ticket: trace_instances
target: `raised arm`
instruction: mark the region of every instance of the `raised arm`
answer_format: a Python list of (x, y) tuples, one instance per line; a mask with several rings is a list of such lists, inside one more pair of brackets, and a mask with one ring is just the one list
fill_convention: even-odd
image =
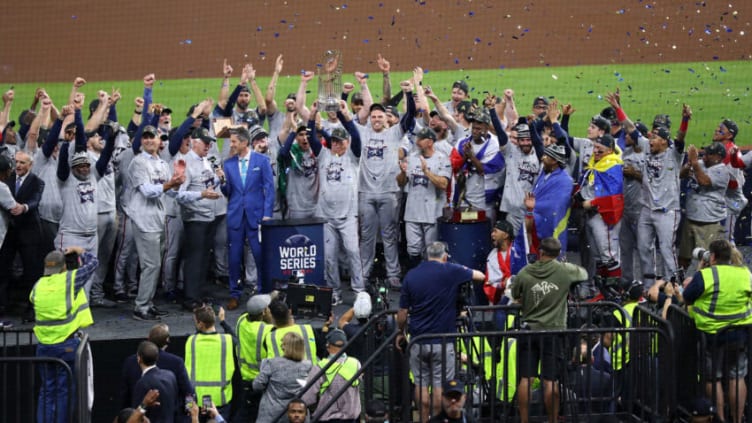
[(337, 114), (338, 118), (350, 135), (351, 139), (350, 146), (351, 150), (356, 157), (360, 159), (362, 145), (359, 131), (352, 120), (352, 116), (347, 106), (348, 105), (343, 99), (340, 103), (340, 110)]
[[(310, 135), (309, 142), (312, 150), (315, 156), (318, 156), (322, 148), (322, 144), (318, 137), (317, 125), (315, 119), (309, 119), (307, 125)], [(315, 117), (318, 113), (317, 108), (318, 105), (316, 100), (312, 105), (311, 112)]]
[(103, 177), (106, 173), (107, 167), (112, 157), (114, 151), (115, 139), (117, 134), (113, 129), (111, 125), (105, 125), (105, 129), (103, 135), (104, 140), (105, 138), (105, 144), (99, 158), (96, 163), (96, 169), (99, 175)]
[(690, 121), (692, 116), (692, 112), (691, 107), (687, 104), (683, 104), (682, 113), (682, 119), (679, 130), (677, 131), (677, 135), (674, 141), (676, 151), (680, 153), (684, 151), (685, 143), (685, 139), (688, 128), (689, 121)]
[(410, 132), (414, 128), (415, 124), (416, 105), (412, 93), (414, 84), (412, 80), (401, 81), (400, 85), (406, 101), (406, 112), (400, 121), (400, 126), (403, 133)]
[(56, 145), (57, 145), (61, 129), (66, 116), (72, 113), (73, 109), (71, 105), (65, 105), (61, 110), (60, 114), (53, 124), (42, 147), (42, 151), (46, 158), (49, 158), (52, 154)]
[(437, 112), (440, 118), (446, 122), (449, 129), (454, 133), (456, 133), (459, 127), (457, 122), (435, 93), (432, 91), (431, 87), (427, 86), (424, 91), (427, 98), (428, 98), (432, 101)]
[(368, 121), (368, 117), (370, 112), (370, 108), (373, 103), (373, 99), (371, 94), (367, 83), (368, 75), (364, 73), (356, 71), (354, 75), (360, 85), (362, 98), (363, 98), (363, 106), (359, 112), (357, 116), (358, 122), (364, 125)]
[(25, 138), (26, 142), (25, 147), (26, 151), (33, 155), (36, 151), (38, 147), (38, 138), (43, 121), (45, 123), (49, 121), (50, 113), (52, 102), (49, 97), (45, 97), (42, 101), (42, 105), (39, 112), (34, 119), (31, 124)]
[(390, 69), (390, 63), (379, 53), (377, 58), (377, 62), (378, 66), (382, 73), (383, 78), (382, 99), (382, 103), (385, 104), (391, 100), (391, 92)]
[(309, 82), (313, 79), (314, 75), (314, 71), (302, 71), (301, 76), (300, 82), (296, 96), (296, 111), (304, 121), (310, 120), (310, 111), (306, 105), (306, 98), (307, 86)]
[(5, 92), (2, 97), (3, 107), (0, 111), (0, 131), (8, 124), (11, 111), (12, 104), (14, 99), (14, 92), (12, 89)]
[(72, 104), (76, 95), (79, 91), (81, 87), (82, 87), (86, 84), (86, 80), (84, 78), (80, 77), (76, 77), (72, 85), (71, 91), (69, 95), (68, 103), (66, 104)]
[(265, 98), (263, 93), (258, 85), (256, 78), (256, 72), (252, 65), (249, 62), (246, 66), (248, 69), (249, 81), (250, 87), (256, 101), (257, 105), (257, 112), (259, 116), (261, 122), (267, 114), (267, 108)]
[(98, 91), (98, 97), (99, 103), (97, 108), (92, 115), (90, 119), (86, 122), (85, 127), (85, 131), (90, 132), (97, 130), (101, 124), (105, 121), (107, 116), (109, 112), (109, 107), (110, 97), (108, 93), (102, 90)]
[(220, 91), (217, 102), (217, 107), (222, 110), (224, 109), (228, 101), (229, 95), (229, 81), (232, 74), (233, 70), (232, 66), (228, 64), (226, 59), (224, 59), (223, 64), (223, 79)]
[(275, 102), (276, 89), (278, 78), (283, 68), (283, 56), (280, 54), (276, 59), (273, 73), (266, 91), (265, 100), (266, 108), (266, 112), (269, 117), (278, 111), (276, 100)]

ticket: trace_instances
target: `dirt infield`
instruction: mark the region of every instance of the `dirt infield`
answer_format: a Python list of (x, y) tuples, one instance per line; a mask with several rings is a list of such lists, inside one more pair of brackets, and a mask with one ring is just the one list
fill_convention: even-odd
[(387, 56), (395, 70), (406, 70), (418, 65), (430, 70), (571, 65), (584, 64), (732, 60), (752, 59), (749, 37), (752, 2), (746, 0), (712, 1), (618, 0), (548, 0), (544, 1), (496, 0), (360, 0), (333, 2), (283, 0), (206, 2), (197, 0), (150, 2), (139, 0), (124, 2), (69, 0), (59, 2), (8, 0), (5, 22), (0, 28), (0, 82), (67, 81), (80, 74), (91, 80), (139, 79), (146, 71), (155, 72), (159, 78), (218, 77), (225, 57), (239, 70), (241, 62), (250, 60), (261, 74), (270, 75), (276, 54), (284, 54), (286, 75), (312, 68), (326, 49), (342, 49), (346, 71), (376, 71), (375, 58), (379, 52)]

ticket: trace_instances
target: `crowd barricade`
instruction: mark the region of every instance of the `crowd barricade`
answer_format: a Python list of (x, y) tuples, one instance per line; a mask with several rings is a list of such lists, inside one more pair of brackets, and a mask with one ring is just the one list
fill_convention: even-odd
[[(68, 381), (63, 388), (68, 391), (67, 400), (67, 412), (61, 421), (87, 423), (91, 422), (91, 408), (93, 400), (93, 391), (91, 381), (91, 358), (88, 335), (82, 333), (80, 345), (76, 352), (75, 372), (62, 359), (36, 356), (36, 340), (32, 330), (8, 330), (0, 332), (0, 401), (3, 405), (0, 409), (0, 421), (11, 423), (15, 422), (46, 421), (37, 417), (39, 403), (54, 400), (40, 396), (41, 376), (42, 372), (62, 372)], [(57, 408), (51, 420), (56, 421), (62, 417), (57, 415)], [(77, 388), (74, 393), (74, 377)]]
[[(667, 319), (675, 333), (676, 368), (678, 372), (676, 376), (677, 412), (680, 418), (687, 420), (691, 417), (693, 404), (701, 397), (708, 399), (719, 397), (723, 398), (723, 410), (717, 409), (717, 405), (713, 404), (715, 413), (725, 415), (727, 421), (731, 421), (731, 397), (739, 398), (743, 409), (752, 402), (752, 392), (748, 389), (744, 389), (742, 384), (737, 383), (734, 368), (737, 360), (741, 359), (749, 363), (752, 349), (752, 325), (729, 327), (721, 330), (714, 336), (709, 336), (696, 328), (694, 320), (683, 308), (673, 305), (668, 308)], [(747, 387), (750, 383), (750, 375), (747, 371), (743, 379)], [(748, 417), (751, 411), (747, 409), (744, 413)]]

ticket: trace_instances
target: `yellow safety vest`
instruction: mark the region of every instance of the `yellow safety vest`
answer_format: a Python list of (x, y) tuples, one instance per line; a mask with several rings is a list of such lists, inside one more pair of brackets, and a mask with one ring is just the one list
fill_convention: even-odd
[(275, 328), (266, 335), (264, 341), (264, 349), (263, 358), (271, 358), (284, 356), (281, 348), (283, 336), (290, 332), (298, 333), (303, 338), (305, 347), (305, 358), (313, 363), (317, 362), (316, 353), (316, 342), (314, 332), (310, 324), (297, 324), (295, 325), (279, 328)]
[(236, 331), (238, 338), (237, 354), (242, 378), (245, 381), (250, 381), (254, 379), (258, 376), (260, 363), (262, 359), (263, 347), (263, 342), (266, 335), (272, 330), (273, 326), (262, 321), (249, 321), (247, 313), (243, 313), (239, 318), (236, 327)]
[(189, 337), (186, 342), (185, 353), (185, 363), (189, 378), (195, 387), (198, 399), (206, 395), (210, 395), (213, 401), (218, 407), (228, 404), (232, 399), (233, 394), (232, 385), (232, 379), (235, 369), (233, 358), (233, 350), (232, 337), (228, 334), (210, 334), (198, 333)]
[[(322, 395), (332, 383), (334, 379), (337, 375), (341, 376), (345, 381), (350, 381), (360, 369), (360, 362), (356, 359), (343, 354), (339, 359), (326, 370), (325, 379), (322, 383), (319, 390), (319, 395)], [(324, 368), (330, 360), (329, 359), (325, 359), (320, 362), (319, 367)], [(352, 386), (359, 386), (359, 380), (357, 379), (353, 381)]]
[(484, 374), (483, 376), (484, 380), (488, 380), (492, 377), (493, 363), (493, 352), (487, 339), (479, 337), (463, 338), (457, 338), (458, 349), (461, 355), (463, 353), (468, 356), (468, 361), (474, 365), (478, 365), (482, 362)]
[(750, 272), (745, 266), (715, 265), (701, 270), (704, 284), (704, 292), (694, 303), (690, 311), (698, 329), (704, 332), (714, 334), (723, 328), (730, 326), (752, 324), (752, 289), (750, 285)]
[(64, 341), (79, 329), (90, 326), (93, 320), (85, 292), (82, 288), (76, 294), (74, 282), (77, 269), (63, 273), (58, 273), (40, 278), (34, 286), (30, 294), (29, 298), (34, 307), (36, 321), (33, 331), (41, 344), (56, 344)]
[[(613, 341), (610, 350), (611, 350), (612, 366), (615, 371), (621, 370), (624, 365), (628, 363), (630, 358), (629, 349), (629, 342), (628, 335), (620, 333), (614, 333)], [(612, 312), (617, 321), (621, 322), (623, 327), (627, 328), (632, 327), (632, 318), (635, 307), (639, 304), (636, 302), (625, 304), (623, 307), (626, 312), (626, 322), (622, 322), (622, 313), (617, 309)]]
[(497, 398), (503, 402), (511, 403), (516, 393), (517, 385), (517, 365), (516, 361), (517, 355), (517, 347), (516, 343), (517, 339), (513, 337), (509, 337), (504, 340), (502, 344), (500, 359), (497, 365), (496, 371), (497, 381)]

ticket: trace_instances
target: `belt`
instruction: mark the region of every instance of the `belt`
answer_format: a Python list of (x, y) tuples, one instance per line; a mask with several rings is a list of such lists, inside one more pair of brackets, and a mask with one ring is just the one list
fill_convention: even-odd
[(701, 226), (705, 226), (709, 225), (720, 224), (720, 221), (710, 222), (701, 222), (688, 219), (688, 221), (694, 225)]

